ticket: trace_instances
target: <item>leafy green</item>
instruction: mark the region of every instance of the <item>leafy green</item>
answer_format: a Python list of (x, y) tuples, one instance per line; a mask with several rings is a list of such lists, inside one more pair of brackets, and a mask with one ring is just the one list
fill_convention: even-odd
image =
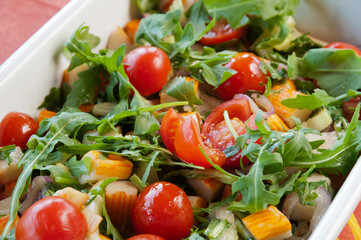
[(292, 166), (305, 167), (310, 167), (314, 165), (318, 168), (323, 168), (327, 170), (341, 172), (339, 173), (346, 174), (352, 168), (356, 161), (359, 153), (358, 152), (361, 148), (361, 121), (358, 121), (360, 114), (360, 109), (361, 105), (359, 104), (356, 109), (352, 119), (350, 123), (344, 136), (338, 139), (334, 146), (329, 149), (323, 150), (319, 153), (312, 153), (311, 158), (305, 158), (305, 156), (300, 155), (293, 160), (290, 165)]
[(159, 0), (136, 0), (136, 2), (141, 13), (150, 13), (156, 11), (158, 6)]
[(339, 97), (333, 97), (328, 95), (326, 91), (321, 89), (316, 89), (313, 91), (315, 92), (310, 95), (299, 95), (298, 94), (296, 98), (291, 98), (283, 100), (281, 102), (284, 106), (292, 108), (305, 109), (313, 110), (323, 106), (335, 105), (341, 105), (343, 99), (345, 99), (352, 96), (361, 96), (361, 92), (350, 90), (346, 93), (338, 96)]
[(71, 145), (79, 142), (75, 139), (70, 137), (84, 125), (87, 123), (93, 123), (97, 121), (96, 118), (88, 114), (80, 112), (68, 113), (69, 112), (64, 112), (53, 118), (53, 124), (49, 125), (45, 136), (41, 137), (33, 134), (28, 143), (29, 150), (23, 156), (18, 165), (23, 167), (23, 170), (19, 177), (16, 185), (13, 191), (11, 203), (9, 220), (4, 229), (2, 236), (2, 238), (6, 235), (17, 215), (17, 212), (20, 207), (20, 203), (19, 200), (26, 189), (25, 189), (30, 178), (34, 168), (42, 168), (48, 157), (52, 158), (53, 152), (57, 144)]
[(194, 80), (188, 81), (187, 82), (185, 77), (176, 77), (164, 87), (162, 91), (163, 91), (168, 95), (175, 98), (179, 101), (188, 101), (188, 102), (190, 106), (203, 104), (202, 100), (198, 98), (195, 87), (195, 83)]
[(0, 150), (0, 160), (4, 160), (10, 165), (13, 160), (12, 159), (10, 156), (11, 153), (15, 151), (16, 146), (14, 145), (9, 145), (7, 146), (1, 147)]
[(314, 171), (315, 166), (312, 166), (295, 181), (294, 190), (298, 195), (300, 203), (303, 205), (307, 204), (308, 205), (314, 205), (313, 202), (318, 196), (318, 195), (315, 190), (320, 186), (324, 187), (326, 189), (328, 188), (326, 183), (323, 179), (323, 181), (311, 182), (307, 181), (308, 176)]
[(329, 94), (334, 97), (347, 93), (350, 90), (357, 90), (361, 88), (361, 58), (357, 56), (353, 50), (343, 49), (331, 49), (323, 48), (319, 49), (310, 49), (302, 58), (298, 58), (294, 53), (288, 59), (288, 73), (290, 78), (294, 79), (298, 77), (305, 77), (317, 80), (317, 84)]
[(110, 183), (114, 182), (118, 179), (116, 178), (108, 178), (103, 181), (98, 185), (94, 186), (90, 191), (90, 199), (94, 199), (98, 195), (102, 197), (102, 213), (106, 221), (106, 235), (112, 235), (112, 239), (117, 240), (121, 240), (123, 239), (118, 230), (115, 228), (110, 219), (105, 205), (105, 187), (109, 185)]
[(44, 108), (50, 111), (53, 111), (58, 112), (62, 107), (64, 102), (63, 101), (62, 93), (61, 88), (58, 88), (54, 87), (52, 88), (51, 88), (50, 92), (45, 98), (43, 102), (38, 108), (39, 109)]
[(293, 14), (294, 10), (298, 4), (300, 0), (276, 0), (272, 1), (264, 0), (224, 0), (221, 5), (220, 2), (216, 0), (204, 0), (206, 6), (210, 14), (216, 13), (217, 19), (222, 17), (226, 18), (232, 28), (236, 28), (245, 24), (248, 19), (247, 15), (257, 16), (265, 19), (269, 19), (276, 16), (283, 15), (289, 16)]
[(294, 52), (298, 57), (302, 57), (305, 53), (311, 49), (316, 48), (320, 48), (323, 46), (313, 41), (308, 37), (309, 33), (306, 33), (290, 42), (290, 46), (285, 52), (289, 55), (293, 53)]
[(217, 87), (225, 81), (234, 74), (237, 72), (232, 69), (225, 67), (224, 64), (228, 62), (237, 52), (230, 51), (224, 50), (226, 51), (216, 52), (213, 48), (205, 47), (202, 53), (197, 51), (192, 51), (189, 53), (190, 58), (193, 59), (193, 63), (189, 65), (189, 69), (192, 74), (192, 76), (201, 81), (204, 79), (207, 83), (215, 87)]
[(80, 176), (88, 174), (90, 170), (91, 166), (91, 159), (90, 157), (86, 157), (82, 159), (79, 162), (76, 158), (76, 156), (74, 156), (71, 158), (65, 163), (66, 167), (67, 167), (71, 174), (77, 178), (80, 178)]

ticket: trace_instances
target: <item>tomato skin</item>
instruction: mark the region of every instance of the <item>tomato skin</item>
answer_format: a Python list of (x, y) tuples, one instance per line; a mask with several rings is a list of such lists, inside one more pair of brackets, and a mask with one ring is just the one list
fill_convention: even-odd
[(175, 146), (177, 156), (183, 160), (188, 163), (193, 163), (194, 165), (201, 166), (207, 168), (213, 167), (207, 160), (199, 148), (200, 145), (204, 151), (214, 164), (221, 166), (224, 165), (226, 158), (224, 153), (218, 149), (212, 148), (207, 147), (204, 143), (201, 137), (199, 128), (197, 124), (194, 119), (188, 118), (179, 126), (176, 132), (174, 144)]
[(204, 36), (198, 41), (204, 45), (212, 45), (226, 42), (235, 39), (240, 39), (244, 34), (246, 27), (242, 27), (238, 28), (235, 29), (231, 28), (226, 19), (219, 19), (221, 20), (217, 20), (213, 28), (204, 35)]
[[(348, 121), (351, 121), (352, 118), (354, 113), (357, 106), (361, 101), (361, 96), (356, 96), (358, 97), (353, 98), (348, 101), (343, 103), (342, 108), (343, 113), (345, 117)], [(359, 120), (361, 120), (361, 116), (360, 115)]]
[(361, 56), (361, 50), (355, 46), (354, 45), (342, 42), (334, 42), (330, 43), (328, 45), (324, 46), (324, 48), (339, 49), (350, 49), (355, 51), (356, 55)]
[(160, 49), (156, 47), (150, 46), (143, 46), (135, 49), (125, 56), (123, 63), (125, 71), (129, 78), (130, 83), (137, 89), (142, 96), (148, 96), (161, 90), (163, 86), (167, 83), (168, 77), (171, 70), (171, 63), (166, 53)]
[(36, 202), (28, 209), (25, 212), (20, 219), (16, 228), (15, 235), (17, 240), (45, 240), (49, 239), (56, 240), (61, 240), (65, 239), (72, 240), (84, 240), (87, 234), (87, 222), (82, 212), (69, 201), (60, 197), (46, 197)]
[(258, 91), (262, 93), (265, 91), (265, 85), (267, 82), (267, 76), (258, 68), (262, 60), (252, 53), (243, 52), (241, 53), (237, 53), (229, 62), (225, 64), (225, 67), (235, 70), (237, 73), (233, 75), (219, 86), (216, 90), (217, 93), (222, 99), (227, 100), (232, 99), (234, 95), (240, 93), (244, 94), (249, 90), (253, 90)]
[(185, 192), (177, 186), (168, 182), (156, 182), (146, 187), (138, 196), (133, 207), (132, 214), (132, 221), (134, 229), (138, 234), (146, 233), (158, 235), (168, 240), (179, 240), (189, 236), (193, 222), (193, 212), (191, 204)]
[(29, 139), (31, 135), (35, 134), (39, 126), (38, 122), (34, 120), (31, 116), (25, 113), (15, 112), (9, 112), (3, 119), (0, 124), (0, 147), (14, 144), (22, 148), (26, 148), (26, 144)]
[(233, 99), (225, 102), (220, 105), (213, 110), (212, 113), (208, 116), (203, 125), (202, 134), (208, 135), (206, 134), (211, 131), (217, 124), (224, 120), (224, 111), (227, 111), (230, 119), (234, 118), (238, 118), (242, 121), (246, 121), (252, 114), (249, 103), (248, 99), (244, 98), (236, 98), (238, 99)]
[[(248, 99), (244, 98), (238, 98), (227, 101), (223, 103), (213, 110), (211, 114), (207, 118), (204, 123), (203, 129), (201, 134), (203, 138), (206, 145), (223, 151), (228, 147), (234, 145), (235, 143), (234, 139), (225, 122), (223, 114), (225, 110), (227, 111), (232, 123), (232, 125), (236, 131), (238, 135), (246, 134), (246, 128), (243, 122), (247, 121), (252, 115)], [(240, 159), (242, 152), (242, 150), (235, 155), (226, 159), (224, 167), (240, 167)], [(243, 157), (242, 160), (243, 165), (246, 165), (250, 162), (247, 157)], [(249, 125), (251, 121), (247, 124)]]
[(174, 153), (175, 151), (174, 141), (175, 137), (176, 131), (182, 122), (184, 122), (184, 118), (173, 109), (171, 107), (167, 112), (162, 121), (160, 131), (161, 136), (164, 143), (168, 150)]
[(137, 235), (129, 238), (126, 240), (167, 240), (162, 237), (156, 235), (150, 234), (139, 234), (141, 235)]

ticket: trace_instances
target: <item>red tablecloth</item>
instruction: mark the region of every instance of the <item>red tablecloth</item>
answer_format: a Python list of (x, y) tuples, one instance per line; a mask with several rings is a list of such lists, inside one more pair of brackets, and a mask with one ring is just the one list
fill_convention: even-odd
[[(0, 64), (1, 64), (44, 24), (67, 3), (71, 0), (0, 0)], [(344, 240), (361, 239), (361, 233), (360, 229), (361, 219), (361, 203), (355, 211), (353, 216), (352, 216), (339, 237), (339, 240)]]

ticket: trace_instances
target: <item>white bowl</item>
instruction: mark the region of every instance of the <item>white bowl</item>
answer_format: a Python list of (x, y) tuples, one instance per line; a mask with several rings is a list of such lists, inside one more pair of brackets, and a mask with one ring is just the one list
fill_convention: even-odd
[[(61, 79), (62, 73), (67, 66), (68, 62), (61, 54), (63, 44), (76, 29), (83, 23), (90, 26), (90, 31), (101, 37), (102, 41), (99, 47), (104, 48), (109, 35), (118, 25), (122, 26), (136, 14), (136, 8), (130, 4), (135, 1), (106, 0), (101, 1), (97, 0), (72, 0), (5, 62), (0, 67), (0, 100), (1, 104), (0, 113), (0, 120), (7, 113), (11, 111), (18, 111), (28, 113), (35, 117), (38, 113), (37, 108), (49, 92), (50, 88), (54, 86), (59, 86)], [(361, 198), (361, 161), (358, 161), (343, 186), (338, 193), (327, 212), (318, 226), (315, 230), (310, 239), (315, 240), (325, 239), (329, 240), (337, 238)], [(298, 13), (305, 11), (301, 9)]]
[(312, 36), (319, 38), (319, 39), (331, 42), (336, 41), (340, 41), (350, 43), (355, 45), (361, 47), (361, 30), (360, 26), (361, 18), (361, 0), (301, 0), (300, 4), (296, 10), (295, 17), (297, 28), (303, 32), (310, 32)]

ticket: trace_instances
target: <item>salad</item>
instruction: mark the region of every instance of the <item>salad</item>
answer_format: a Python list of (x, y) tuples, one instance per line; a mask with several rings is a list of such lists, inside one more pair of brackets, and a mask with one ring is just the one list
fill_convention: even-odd
[(10, 112), (0, 122), (0, 152), (1, 216), (0, 221), (1, 239), (242, 239), (308, 239), (361, 153), (360, 88), (361, 51), (354, 46), (341, 42), (324, 44), (296, 31), (292, 15), (299, 1), (227, 1), (199, 0), (150, 1), (138, 0), (138, 6), (143, 15), (114, 30), (108, 40), (107, 49), (94, 51), (100, 40), (87, 25), (80, 26), (64, 45), (64, 53), (69, 59), (69, 66), (64, 72), (62, 85), (52, 89), (39, 107), (40, 113), (36, 120), (24, 113)]

